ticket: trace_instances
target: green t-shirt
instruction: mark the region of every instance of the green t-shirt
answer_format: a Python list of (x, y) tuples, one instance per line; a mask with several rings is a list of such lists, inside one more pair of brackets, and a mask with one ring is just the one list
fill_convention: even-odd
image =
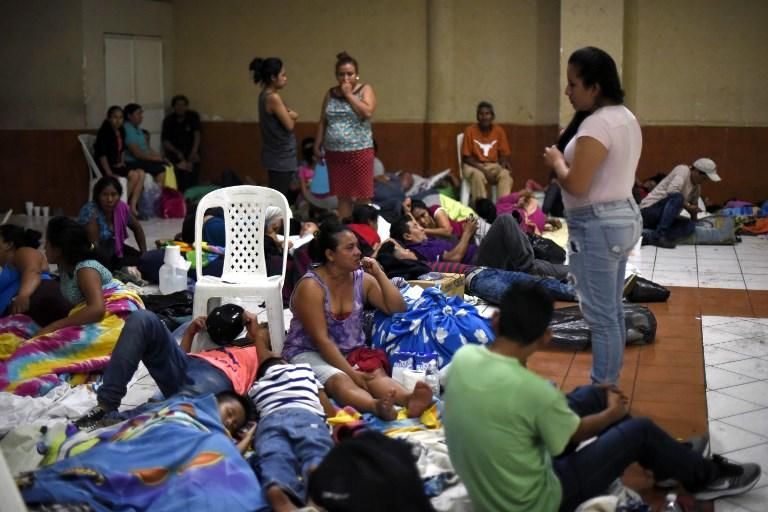
[(494, 353), (483, 346), (468, 345), (461, 348), (454, 356), (446, 382), (444, 425), (451, 461), (466, 487), (476, 512), (510, 510), (552, 512), (557, 511), (561, 501), (562, 490), (559, 481), (553, 471), (551, 458), (561, 453), (580, 423), (580, 418), (568, 408), (564, 395), (550, 383), (523, 367), (517, 359)]

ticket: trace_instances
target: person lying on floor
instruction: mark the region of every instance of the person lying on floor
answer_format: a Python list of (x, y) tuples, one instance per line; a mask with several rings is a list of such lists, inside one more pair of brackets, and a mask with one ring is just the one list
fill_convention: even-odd
[(314, 372), (308, 364), (290, 364), (278, 354), (270, 352), (268, 329), (249, 317), (246, 322), (249, 338), (254, 341), (260, 363), (257, 374), (257, 380), (247, 393), (254, 404), (258, 419), (254, 445), (256, 456), (253, 463), (266, 497), (275, 512), (296, 510), (296, 505), (303, 505), (306, 500), (306, 485), (309, 475), (322, 461), (334, 444), (325, 418), (335, 416), (335, 411)]
[(379, 211), (375, 208), (369, 205), (356, 205), (353, 210), (351, 222), (346, 225), (356, 236), (358, 240), (358, 244), (364, 256), (371, 256), (378, 248), (381, 242), (378, 232), (378, 223)]
[[(619, 389), (605, 385), (582, 386), (566, 396), (548, 381), (525, 368), (528, 358), (548, 343), (552, 336), (548, 327), (553, 311), (552, 299), (543, 288), (535, 284), (524, 283), (510, 288), (503, 297), (500, 310), (493, 316), (493, 327), (497, 334), (495, 342), (490, 346), (466, 345), (455, 354), (446, 382), (444, 425), (450, 458), (467, 490), (477, 512), (502, 510), (573, 511), (580, 503), (602, 494), (634, 462), (653, 472), (657, 481), (674, 478), (698, 499), (707, 500), (746, 492), (759, 481), (761, 470), (757, 464), (735, 464), (717, 455), (706, 459), (689, 444), (676, 441), (650, 419), (629, 417), (627, 398)], [(576, 451), (574, 446), (596, 436), (597, 440)]]
[(293, 316), (283, 349), (283, 357), (292, 363), (305, 363), (310, 365), (330, 396), (343, 405), (349, 405), (361, 412), (373, 413), (385, 420), (396, 419), (395, 403), (406, 408), (408, 417), (418, 417), (432, 404), (432, 390), (424, 383), (419, 383), (411, 394), (387, 375), (388, 358), (382, 350), (368, 349), (362, 323), (364, 303), (368, 303), (386, 314), (392, 314), (405, 311), (406, 306), (402, 296), (375, 260), (362, 257), (355, 235), (345, 226), (329, 221), (323, 224), (309, 245), (309, 255), (317, 265), (308, 271), (297, 284), (289, 302)]
[(514, 283), (527, 282), (539, 282), (550, 292), (555, 299), (573, 302), (577, 301), (575, 289), (570, 284), (549, 278), (542, 278), (523, 272), (509, 271), (456, 263), (435, 262), (427, 263), (420, 261), (415, 253), (393, 240), (386, 240), (381, 246), (376, 257), (389, 277), (402, 277), (406, 279), (416, 279), (420, 276), (432, 271), (451, 273), (459, 273), (465, 275), (465, 293), (478, 297), (492, 304), (500, 304), (504, 292)]
[(499, 216), (494, 222), (479, 246), (472, 243), (477, 224), (475, 219), (468, 219), (462, 228), (462, 235), (457, 242), (441, 239), (430, 238), (418, 223), (404, 217), (393, 223), (390, 229), (390, 237), (396, 240), (415, 253), (419, 260), (429, 263), (443, 261), (454, 262), (528, 273), (545, 277), (550, 277), (560, 280), (567, 278), (568, 266), (555, 264), (535, 258), (533, 248), (527, 236), (523, 233), (514, 217), (508, 214)]
[(16, 314), (25, 314), (30, 317), (39, 325), (47, 325), (67, 316), (71, 307), (61, 294), (58, 281), (51, 276), (46, 256), (38, 249), (42, 233), (12, 224), (2, 224), (0, 228), (0, 317)]
[[(143, 362), (165, 398), (181, 393), (195, 396), (226, 391), (232, 391), (239, 395), (245, 394), (255, 379), (258, 363), (257, 352), (251, 340), (233, 343), (236, 337), (241, 333), (250, 314), (245, 312), (242, 307), (232, 304), (227, 304), (214, 309), (208, 317), (198, 316), (188, 327), (179, 345), (157, 315), (149, 311), (137, 311), (127, 318), (103, 375), (102, 384), (96, 391), (97, 405), (74, 423), (78, 428), (89, 429), (98, 426), (109, 414), (118, 409), (139, 363)], [(189, 355), (194, 336), (205, 329), (212, 341), (221, 347)]]

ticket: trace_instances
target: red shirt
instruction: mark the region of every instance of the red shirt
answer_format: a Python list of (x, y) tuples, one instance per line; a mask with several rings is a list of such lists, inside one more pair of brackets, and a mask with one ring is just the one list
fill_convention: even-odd
[(256, 374), (258, 367), (258, 358), (255, 346), (254, 345), (243, 347), (225, 347), (192, 354), (190, 356), (202, 359), (225, 373), (230, 380), (236, 393), (243, 395), (248, 391), (255, 380)]

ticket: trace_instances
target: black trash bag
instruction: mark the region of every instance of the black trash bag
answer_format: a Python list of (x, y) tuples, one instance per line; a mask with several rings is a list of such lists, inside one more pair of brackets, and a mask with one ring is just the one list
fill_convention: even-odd
[[(591, 332), (582, 315), (579, 306), (564, 307), (554, 311), (550, 327), (553, 333), (552, 344), (558, 348), (582, 350), (590, 346), (591, 340)], [(626, 345), (641, 345), (650, 343), (654, 341), (657, 327), (655, 316), (647, 307), (633, 304), (624, 304), (625, 321), (627, 330)]]
[(553, 264), (564, 264), (566, 257), (566, 253), (564, 249), (551, 240), (547, 239), (535, 234), (531, 233), (528, 237), (533, 248), (535, 258), (537, 259), (546, 261)]
[(180, 325), (192, 317), (193, 309), (193, 296), (191, 292), (185, 290), (166, 295), (142, 295), (141, 297), (146, 309), (153, 312), (157, 315), (170, 331), (174, 330)]
[(633, 303), (641, 303), (666, 302), (670, 295), (670, 290), (661, 285), (636, 275), (629, 278), (627, 285), (629, 289), (625, 296), (626, 300)]

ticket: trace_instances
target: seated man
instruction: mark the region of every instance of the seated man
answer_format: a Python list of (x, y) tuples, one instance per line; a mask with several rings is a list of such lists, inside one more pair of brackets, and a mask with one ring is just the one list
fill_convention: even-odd
[(499, 126), (493, 124), (495, 113), (493, 107), (490, 103), (483, 101), (477, 105), (477, 124), (470, 125), (465, 129), (462, 150), (462, 175), (465, 180), (469, 181), (471, 190), (471, 196), (474, 201), (488, 196), (487, 188), (488, 184), (498, 184), (497, 194), (499, 198), (511, 193), (513, 182), (507, 160), (511, 153), (505, 131)]
[[(715, 162), (708, 158), (700, 158), (691, 165), (678, 165), (660, 182), (656, 185), (640, 203), (641, 214), (643, 219), (643, 246), (648, 244), (666, 248), (674, 248), (676, 240), (686, 237), (694, 232), (697, 215), (700, 211), (697, 205), (700, 194), (700, 185), (708, 179), (714, 182), (721, 181)], [(689, 212), (690, 219), (678, 217), (683, 209)]]
[(183, 95), (175, 95), (171, 101), (172, 112), (163, 121), (161, 138), (165, 156), (175, 165), (178, 188), (182, 192), (188, 188), (197, 184), (200, 158), (199, 153), (201, 134), (201, 125), (198, 113), (188, 108), (189, 104), (188, 98)]
[[(603, 493), (634, 462), (653, 472), (657, 481), (673, 477), (698, 499), (707, 500), (746, 492), (759, 481), (761, 470), (757, 464), (734, 464), (719, 456), (704, 458), (688, 444), (675, 440), (648, 418), (633, 418), (628, 415), (628, 400), (620, 390), (605, 386), (585, 386), (578, 388), (567, 397), (549, 382), (526, 368), (526, 360), (552, 338), (548, 325), (552, 317), (553, 303), (548, 294), (535, 283), (512, 286), (503, 297), (500, 311), (492, 319), (497, 338), (490, 346), (466, 345), (455, 354), (446, 382), (444, 426), (451, 461), (466, 487), (476, 511), (507, 510), (570, 511), (586, 500)], [(598, 435), (595, 441), (575, 452), (573, 447)]]
[(443, 261), (476, 265), (504, 270), (510, 270), (548, 277), (552, 277), (559, 280), (567, 278), (568, 269), (567, 265), (559, 265), (536, 259), (530, 242), (513, 216), (508, 214), (497, 217), (478, 247), (472, 242), (477, 226), (477, 220), (471, 217), (462, 225), (462, 233), (458, 242), (428, 237), (423, 227), (407, 217), (403, 217), (391, 225), (390, 237), (401, 243), (416, 254), (419, 260), (429, 263)]
[[(162, 393), (167, 398), (179, 393), (196, 396), (211, 393), (217, 394), (226, 391), (233, 391), (239, 395), (245, 395), (255, 379), (258, 363), (257, 351), (251, 343), (241, 346), (224, 346), (225, 343), (231, 343), (253, 317), (239, 306), (230, 303), (217, 308), (207, 317), (198, 317), (188, 327), (179, 345), (157, 315), (147, 310), (136, 311), (127, 318), (104, 373), (102, 384), (96, 391), (98, 405), (74, 423), (79, 428), (91, 428), (97, 426), (106, 415), (118, 409), (139, 363), (143, 362)], [(189, 355), (194, 336), (206, 328), (212, 341), (222, 347)]]

